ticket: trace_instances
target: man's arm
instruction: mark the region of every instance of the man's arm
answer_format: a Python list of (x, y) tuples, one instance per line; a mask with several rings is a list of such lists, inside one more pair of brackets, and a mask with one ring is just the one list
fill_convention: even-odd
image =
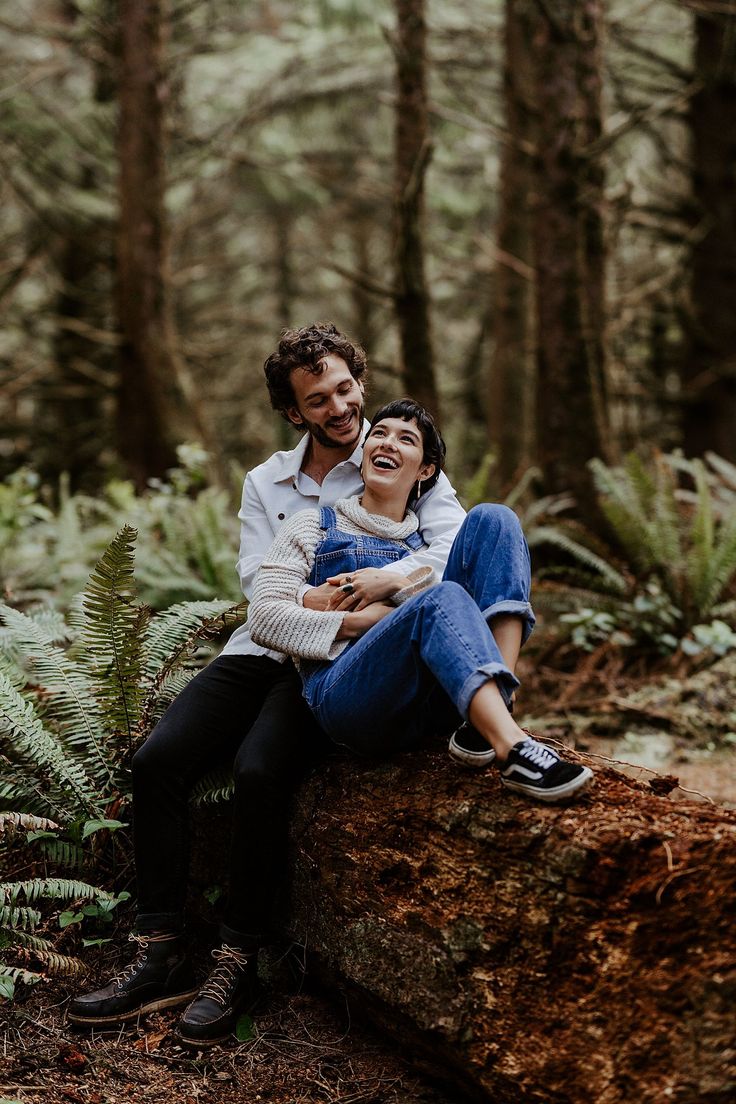
[(427, 565), (431, 566), (440, 579), (443, 575), (453, 541), (466, 515), (465, 511), (458, 501), (454, 489), (445, 475), (441, 473), (438, 481), (428, 494), (421, 499), (415, 511), (419, 520), (419, 532), (426, 547), (388, 566), (392, 570), (408, 575), (418, 568)]
[(257, 571), (274, 538), (274, 533), (268, 518), (264, 504), (256, 488), (250, 472), (244, 482), (241, 505), (238, 515), (241, 524), (239, 556), (237, 564), (237, 569), (243, 594), (250, 601), (253, 595), (253, 586)]

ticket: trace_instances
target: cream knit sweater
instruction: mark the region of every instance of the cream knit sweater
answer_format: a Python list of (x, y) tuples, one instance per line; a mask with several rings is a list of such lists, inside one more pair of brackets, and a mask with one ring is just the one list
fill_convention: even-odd
[[(310, 610), (299, 603), (299, 590), (308, 578), (314, 565), (316, 551), (325, 536), (319, 525), (319, 511), (305, 510), (294, 515), (283, 524), (265, 557), (256, 577), (253, 596), (249, 609), (248, 622), (252, 639), (258, 644), (298, 658), (322, 661), (335, 659), (348, 645), (348, 640), (336, 641), (344, 616), (344, 612)], [(381, 515), (373, 515), (364, 510), (357, 496), (337, 501), (335, 507), (337, 528), (349, 534), (377, 536), (389, 540), (401, 541), (418, 530), (418, 518), (408, 510), (403, 521), (398, 523)], [(437, 581), (432, 568), (425, 567), (407, 576), (407, 586), (391, 599), (395, 605)]]

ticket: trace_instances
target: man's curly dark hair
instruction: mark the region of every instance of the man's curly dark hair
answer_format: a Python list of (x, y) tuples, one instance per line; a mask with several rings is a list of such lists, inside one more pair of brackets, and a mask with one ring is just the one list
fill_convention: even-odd
[(264, 370), (272, 408), (291, 424), (287, 411), (297, 403), (291, 382), (291, 373), (297, 367), (318, 375), (325, 369), (322, 363), (325, 356), (331, 354), (341, 357), (346, 363), (351, 374), (356, 381), (362, 378), (367, 368), (366, 354), (361, 346), (353, 342), (330, 321), (320, 321), (297, 330), (283, 330), (277, 351), (266, 358)]

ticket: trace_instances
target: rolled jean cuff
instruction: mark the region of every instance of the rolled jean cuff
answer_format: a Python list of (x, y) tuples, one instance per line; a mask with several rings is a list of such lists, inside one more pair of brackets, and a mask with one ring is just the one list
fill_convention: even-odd
[(489, 663), (477, 669), (465, 681), (460, 692), (456, 707), (462, 716), (467, 720), (471, 701), (477, 691), (491, 679), (495, 680), (507, 708), (510, 706), (512, 693), (520, 686), (520, 682), (505, 665), (498, 663)]
[(519, 616), (523, 619), (522, 638), (523, 645), (531, 634), (536, 623), (536, 618), (530, 603), (516, 600), (505, 600), (494, 603), (489, 607), (482, 611), (484, 618), (488, 624), (492, 618), (502, 614), (510, 614)]
[(184, 930), (184, 919), (181, 913), (138, 913), (135, 920), (134, 929), (138, 934), (147, 934), (155, 931), (181, 934)]

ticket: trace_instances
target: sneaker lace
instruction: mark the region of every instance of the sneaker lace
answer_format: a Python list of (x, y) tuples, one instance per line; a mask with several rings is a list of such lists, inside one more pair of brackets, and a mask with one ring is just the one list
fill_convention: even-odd
[(559, 760), (559, 756), (554, 751), (535, 741), (530, 740), (524, 743), (518, 750), (519, 754), (544, 770), (554, 765)]
[(213, 999), (224, 1006), (228, 1003), (231, 991), (238, 979), (239, 973), (245, 969), (250, 956), (242, 950), (223, 944), (221, 948), (212, 949), (212, 956), (217, 964), (201, 989), (199, 996)]
[(130, 933), (128, 937), (129, 941), (138, 943), (138, 950), (133, 960), (125, 966), (123, 970), (112, 979), (112, 982), (119, 987), (131, 980), (138, 971), (145, 964), (150, 938), (149, 936), (141, 935), (134, 933)]

